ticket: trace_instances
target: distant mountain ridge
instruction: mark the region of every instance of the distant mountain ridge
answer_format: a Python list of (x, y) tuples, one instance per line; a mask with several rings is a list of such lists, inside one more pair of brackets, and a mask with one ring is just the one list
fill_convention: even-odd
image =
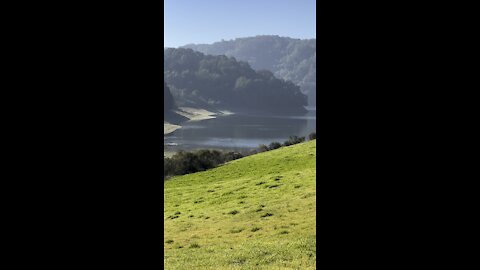
[(315, 105), (316, 93), (316, 39), (295, 39), (287, 37), (266, 35), (253, 37), (239, 38), (233, 40), (216, 42), (212, 44), (188, 44), (180, 48), (188, 48), (210, 55), (225, 55), (229, 57), (233, 57), (241, 61), (245, 61), (249, 63), (253, 69), (258, 70), (266, 69), (274, 73), (275, 77), (291, 81), (299, 86), (304, 94), (308, 95), (309, 105)]

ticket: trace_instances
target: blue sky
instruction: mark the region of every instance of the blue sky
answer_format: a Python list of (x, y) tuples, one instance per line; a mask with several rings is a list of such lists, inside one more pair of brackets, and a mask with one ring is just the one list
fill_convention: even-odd
[(316, 7), (315, 0), (164, 0), (164, 47), (176, 47), (192, 43), (212, 43), (217, 41), (259, 35), (276, 35), (302, 39), (309, 38), (316, 38)]

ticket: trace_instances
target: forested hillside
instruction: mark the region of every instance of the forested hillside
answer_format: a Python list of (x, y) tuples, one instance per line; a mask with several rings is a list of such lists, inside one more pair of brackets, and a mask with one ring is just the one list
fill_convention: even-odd
[(308, 98), (301, 92), (300, 88), (291, 82), (276, 78), (272, 72), (264, 70), (255, 71), (248, 63), (239, 61), (232, 57), (207, 55), (188, 49), (176, 49), (170, 48), (164, 50), (164, 78), (170, 89), (177, 105), (184, 106), (200, 107), (213, 110), (250, 111), (260, 111), (268, 113), (304, 113)]
[(255, 36), (257, 37), (239, 38), (234, 40), (217, 42), (212, 44), (191, 44), (184, 46), (209, 55), (224, 55), (235, 58), (241, 61), (246, 61), (256, 70), (266, 69), (272, 71), (276, 77), (293, 82), (301, 87), (302, 92), (309, 96), (309, 104), (315, 105), (316, 87), (316, 39), (302, 40), (276, 36)]

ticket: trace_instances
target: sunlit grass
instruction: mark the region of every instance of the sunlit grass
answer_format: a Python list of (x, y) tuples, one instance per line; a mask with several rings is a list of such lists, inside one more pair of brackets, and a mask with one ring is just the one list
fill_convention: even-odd
[(164, 269), (315, 269), (316, 249), (316, 170), (315, 166), (316, 152), (316, 140), (259, 154), (233, 161), (226, 165), (204, 172), (172, 178), (164, 184), (165, 197), (164, 220)]

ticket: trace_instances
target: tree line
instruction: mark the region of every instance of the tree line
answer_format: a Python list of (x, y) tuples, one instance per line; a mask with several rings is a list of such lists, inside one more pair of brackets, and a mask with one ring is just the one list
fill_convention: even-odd
[[(227, 162), (255, 154), (273, 150), (286, 146), (294, 145), (300, 143), (305, 142), (306, 138), (304, 137), (292, 136), (283, 143), (273, 142), (268, 145), (261, 145), (256, 149), (249, 151), (241, 152), (210, 150), (200, 150), (192, 152), (180, 151), (176, 153), (170, 158), (164, 156), (164, 180), (165, 180), (173, 176), (193, 173), (203, 171), (214, 168)], [(316, 133), (314, 132), (308, 136), (309, 141), (316, 139)]]

